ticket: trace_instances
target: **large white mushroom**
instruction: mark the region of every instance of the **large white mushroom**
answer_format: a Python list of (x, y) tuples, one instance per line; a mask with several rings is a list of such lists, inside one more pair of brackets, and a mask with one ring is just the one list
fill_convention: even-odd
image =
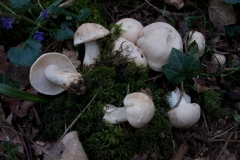
[(200, 118), (201, 112), (200, 106), (196, 103), (191, 103), (191, 97), (188, 95), (183, 91), (182, 98), (178, 106), (175, 106), (177, 103), (180, 97), (180, 91), (177, 87), (175, 90), (171, 92), (171, 93), (167, 98), (168, 101), (171, 108), (172, 108), (168, 113), (169, 120), (173, 127), (178, 128), (189, 128), (191, 127), (198, 122), (199, 118)]
[(162, 67), (163, 65), (168, 63), (169, 58), (172, 48), (177, 48), (175, 49), (182, 50), (183, 48), (183, 44), (182, 39), (180, 35), (175, 28), (168, 24), (163, 22), (156, 22), (144, 27), (140, 35), (141, 37), (138, 39), (137, 44), (144, 52), (147, 58), (149, 67), (154, 70), (157, 71), (162, 71)]
[(140, 128), (144, 126), (148, 123), (150, 122), (154, 115), (155, 111), (155, 107), (153, 102), (151, 98), (147, 95), (141, 92), (135, 92), (130, 94), (129, 94), (125, 97), (124, 102), (124, 107), (116, 107), (112, 105), (107, 105), (104, 109), (105, 113), (103, 119), (105, 121), (113, 124), (117, 124), (128, 121), (130, 125), (134, 127), (135, 128)]
[(120, 37), (114, 42), (113, 46), (114, 45), (112, 52), (114, 54), (119, 53), (124, 57), (126, 57), (128, 62), (134, 61), (137, 66), (142, 66), (146, 67), (148, 65), (146, 57), (143, 51), (143, 50), (138, 47), (133, 43), (122, 37)]
[(197, 43), (199, 50), (199, 54), (198, 54), (200, 58), (204, 53), (205, 49), (205, 38), (203, 34), (197, 31), (190, 31), (184, 36), (184, 40), (186, 44), (187, 49), (188, 48), (190, 44), (194, 41)]
[(94, 23), (84, 23), (77, 29), (74, 35), (74, 46), (78, 47), (79, 46), (84, 43), (85, 47), (85, 54), (83, 62), (84, 65), (89, 66), (96, 63), (96, 59), (97, 61), (99, 59), (100, 51), (99, 47), (97, 43), (97, 40), (106, 36), (111, 32), (102, 26), (102, 25)]
[(73, 92), (79, 95), (85, 93), (86, 89), (83, 79), (81, 74), (77, 72), (75, 68), (69, 59), (65, 55), (55, 52), (51, 52), (53, 53), (46, 53), (39, 57), (34, 63), (31, 67), (30, 72), (30, 76), (29, 74), (31, 84), (34, 89), (43, 94), (50, 95), (55, 95), (59, 94), (65, 90), (70, 91), (68, 92)]
[(123, 37), (130, 41), (131, 42), (135, 44), (136, 44), (138, 39), (139, 39), (139, 35), (143, 28), (143, 26), (140, 22), (135, 19), (131, 18), (125, 18), (120, 20), (115, 24), (121, 24), (121, 29), (123, 30), (123, 34), (122, 32), (121, 37)]

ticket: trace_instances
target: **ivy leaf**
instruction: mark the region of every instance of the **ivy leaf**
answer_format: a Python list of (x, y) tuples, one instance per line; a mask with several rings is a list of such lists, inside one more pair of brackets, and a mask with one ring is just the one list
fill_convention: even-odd
[(61, 41), (65, 41), (63, 40), (68, 39), (73, 38), (74, 34), (74, 32), (70, 29), (68, 27), (69, 23), (67, 22), (62, 22), (61, 25), (61, 29), (54, 30), (53, 33), (54, 37), (59, 40)]
[(240, 3), (240, 0), (222, 0), (220, 1), (224, 1), (224, 2), (233, 4)]
[(25, 43), (24, 43), (22, 47), (12, 47), (8, 52), (8, 56), (9, 60), (15, 64), (16, 65), (24, 66), (26, 67), (30, 67), (35, 61), (38, 57), (40, 52), (41, 52), (41, 48), (42, 46), (40, 42), (32, 38), (28, 38), (30, 39), (27, 39)]
[(198, 56), (198, 54), (199, 50), (198, 45), (195, 40), (189, 45), (189, 47), (187, 49), (187, 53), (190, 54), (194, 54), (192, 55)]
[(187, 78), (190, 78), (196, 76), (201, 68), (201, 64), (199, 58), (194, 54), (187, 55), (185, 54), (181, 51), (174, 48), (173, 48), (170, 54), (169, 62), (163, 66), (162, 65), (162, 70), (163, 72), (166, 76), (169, 81), (175, 85), (177, 85)]
[(30, 4), (30, 0), (10, 0), (10, 3), (13, 8), (21, 8), (26, 5)]
[(234, 119), (239, 125), (240, 123), (240, 115), (236, 113), (234, 114), (233, 115)]

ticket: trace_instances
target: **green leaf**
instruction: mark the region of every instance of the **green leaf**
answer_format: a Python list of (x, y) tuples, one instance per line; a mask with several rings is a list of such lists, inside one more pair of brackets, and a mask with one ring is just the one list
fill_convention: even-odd
[(187, 52), (190, 56), (192, 54), (196, 56), (198, 56), (198, 54), (199, 50), (198, 45), (195, 40), (189, 45), (188, 49), (187, 47)]
[(55, 12), (59, 14), (67, 16), (68, 18), (71, 17), (78, 20), (79, 21), (83, 21), (87, 19), (89, 15), (89, 11), (84, 9), (83, 8), (82, 13), (81, 15), (77, 15), (67, 11), (61, 8), (56, 6), (52, 6), (49, 10), (50, 14), (53, 12)]
[(4, 95), (19, 99), (24, 100), (36, 102), (43, 103), (43, 102), (47, 102), (47, 99), (41, 96), (36, 95), (26, 92), (20, 90), (13, 87), (8, 86), (4, 84), (1, 84), (0, 82), (0, 94), (4, 94)]
[(70, 29), (68, 28), (69, 22), (62, 22), (61, 25), (61, 29), (54, 30), (53, 33), (54, 37), (59, 40), (61, 41), (65, 41), (63, 40), (68, 39), (73, 38), (74, 34), (74, 32)]
[(234, 114), (233, 115), (234, 119), (239, 125), (240, 123), (240, 115), (236, 113)]
[(227, 35), (231, 37), (235, 36), (240, 34), (240, 25), (239, 24), (237, 25), (238, 24), (235, 24), (231, 25), (225, 26), (225, 30)]
[(196, 55), (192, 54), (188, 56), (181, 51), (174, 48), (172, 48), (172, 50), (170, 54), (169, 62), (163, 66), (162, 65), (162, 70), (170, 82), (176, 85), (180, 84), (181, 82), (187, 78), (191, 78), (197, 75), (199, 71), (201, 68), (201, 64), (199, 59)]
[(220, 1), (224, 1), (224, 2), (233, 4), (240, 3), (240, 0), (222, 0)]
[(13, 8), (21, 8), (26, 5), (30, 4), (30, 0), (10, 0), (10, 3)]
[(0, 83), (13, 87), (20, 87), (20, 84), (16, 82), (12, 81), (13, 80), (9, 77), (11, 76), (0, 74)]
[(42, 46), (40, 42), (32, 38), (28, 38), (30, 39), (27, 39), (23, 46), (24, 47), (18, 48), (20, 47), (12, 47), (8, 52), (8, 57), (12, 63), (13, 62), (16, 65), (24, 66), (28, 67), (32, 65), (38, 57), (41, 51), (41, 48)]

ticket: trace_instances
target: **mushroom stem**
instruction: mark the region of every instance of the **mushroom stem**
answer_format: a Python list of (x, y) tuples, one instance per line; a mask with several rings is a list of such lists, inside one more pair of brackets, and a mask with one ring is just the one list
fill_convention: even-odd
[(88, 41), (90, 42), (86, 42), (84, 43), (85, 47), (85, 54), (83, 62), (84, 65), (88, 66), (96, 63), (96, 59), (97, 60), (99, 59), (100, 51), (99, 47), (97, 43), (97, 41)]
[(84, 94), (82, 93), (86, 91), (85, 86), (83, 82), (83, 79), (80, 73), (76, 72), (62, 71), (59, 66), (53, 65), (49, 65), (45, 70), (45, 77), (50, 81), (55, 84), (56, 84), (69, 91), (69, 92), (73, 92), (77, 94)]
[(104, 120), (107, 122), (111, 123), (112, 124), (117, 124), (129, 121), (127, 119), (126, 111), (126, 107), (116, 107), (113, 105), (109, 104), (104, 107), (105, 113), (103, 119)]

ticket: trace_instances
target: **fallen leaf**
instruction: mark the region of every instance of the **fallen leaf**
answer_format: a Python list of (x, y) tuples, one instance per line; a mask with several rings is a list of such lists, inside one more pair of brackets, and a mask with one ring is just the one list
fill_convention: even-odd
[(78, 52), (73, 50), (70, 50), (70, 51), (64, 48), (63, 47), (63, 52), (62, 53), (68, 57), (72, 63), (75, 68), (79, 67), (78, 66), (81, 62), (82, 61), (78, 60)]
[(236, 17), (233, 6), (234, 5), (226, 3), (219, 0), (209, 0), (209, 7), (208, 9), (209, 13), (209, 17), (215, 28), (219, 31), (223, 32), (224, 30), (224, 26), (236, 23)]
[(7, 54), (5, 51), (5, 50), (4, 46), (0, 45), (0, 74), (5, 74), (6, 70), (10, 67), (14, 65), (12, 63), (8, 61)]
[(184, 5), (184, 1), (182, 0), (164, 0), (167, 4), (171, 5), (178, 9), (181, 9)]

